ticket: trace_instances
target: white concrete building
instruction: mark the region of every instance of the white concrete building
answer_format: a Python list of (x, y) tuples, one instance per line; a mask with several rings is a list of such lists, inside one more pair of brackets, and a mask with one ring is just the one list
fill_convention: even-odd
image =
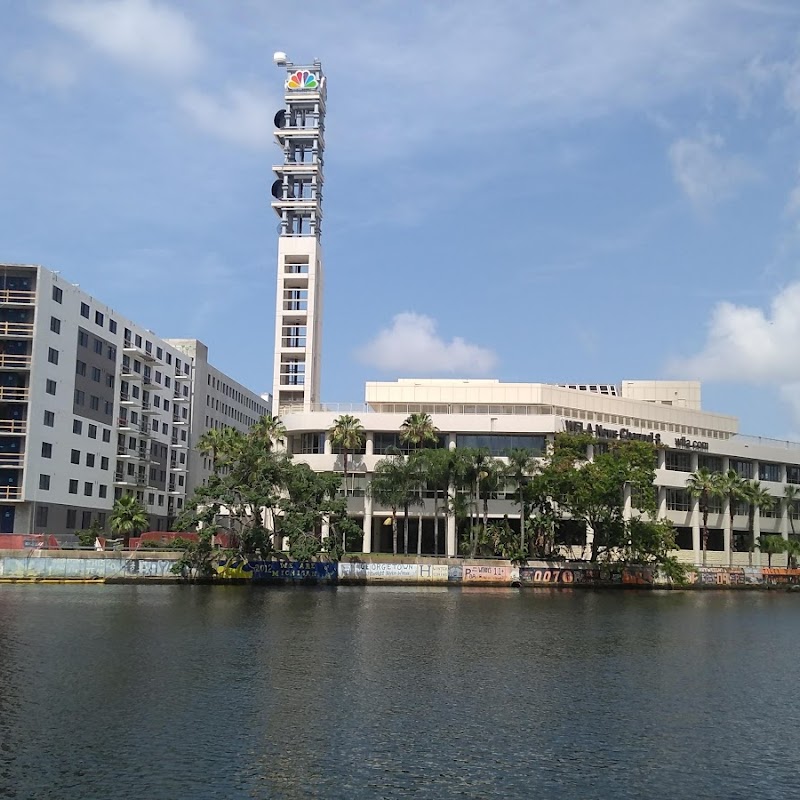
[[(325, 81), (319, 61), (308, 67), (297, 67), (276, 53), (276, 62), (287, 67), (284, 108), (277, 112), (275, 136), (285, 155), (273, 188), (274, 207), (281, 220), (278, 248), (274, 406), (288, 431), (287, 448), (318, 471), (342, 470), (341, 458), (333, 453), (328, 433), (339, 413), (350, 413), (360, 418), (367, 434), (363, 449), (352, 457), (348, 468), (355, 473), (353, 496), (349, 500), (350, 512), (364, 523), (363, 551), (389, 550), (388, 509), (374, 508), (367, 487), (376, 464), (392, 447), (401, 446), (400, 426), (411, 412), (428, 412), (441, 433), (442, 445), (484, 447), (499, 458), (511, 448), (523, 447), (542, 455), (548, 442), (559, 430), (585, 430), (601, 441), (617, 438), (641, 438), (660, 444), (657, 477), (659, 513), (674, 522), (683, 559), (699, 563), (701, 556), (699, 503), (685, 489), (688, 474), (702, 466), (714, 471), (736, 470), (742, 477), (759, 480), (776, 499), (775, 510), (755, 510), (756, 535), (774, 533), (787, 537), (800, 513), (800, 504), (782, 501), (786, 486), (800, 486), (800, 444), (739, 435), (737, 419), (701, 409), (701, 388), (698, 382), (640, 381), (555, 385), (537, 383), (511, 384), (490, 380), (406, 380), (366, 383), (365, 405), (323, 405), (319, 403), (319, 367), (322, 303), (322, 263), (319, 245), (325, 100)], [(708, 564), (748, 564), (751, 555), (743, 551), (749, 522), (746, 507), (735, 508), (732, 527), (726, 502), (715, 503), (710, 519)], [(500, 492), (490, 505), (491, 518), (519, 517), (512, 493)], [(422, 552), (432, 553), (433, 505), (429, 498), (422, 514)], [(455, 525), (451, 516), (447, 529), (447, 555), (456, 554)], [(418, 521), (416, 508), (411, 521), (413, 547), (415, 551)]]
[(165, 340), (126, 318), (53, 272), (38, 266), (0, 264), (0, 533), (69, 533), (89, 527), (94, 520), (105, 526), (115, 498), (133, 493), (145, 507), (154, 530), (168, 530), (170, 520), (179, 513), (190, 490), (205, 477), (203, 466), (193, 447), (206, 429), (227, 425), (245, 430), (269, 409), (269, 403), (207, 364), (207, 347), (196, 340)]

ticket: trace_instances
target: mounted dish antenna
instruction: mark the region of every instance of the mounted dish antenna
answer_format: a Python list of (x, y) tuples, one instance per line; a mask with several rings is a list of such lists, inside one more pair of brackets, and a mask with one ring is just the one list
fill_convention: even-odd
[(286, 123), (286, 113), (285, 109), (280, 109), (275, 115), (274, 119), (274, 123), (275, 127), (281, 129), (285, 127)]
[(288, 60), (286, 52), (278, 51), (273, 54), (273, 61), (275, 65), (282, 66), (286, 65)]

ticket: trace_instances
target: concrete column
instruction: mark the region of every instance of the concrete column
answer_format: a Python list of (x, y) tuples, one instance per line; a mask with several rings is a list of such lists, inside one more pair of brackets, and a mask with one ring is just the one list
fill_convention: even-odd
[[(446, 553), (448, 557), (454, 557), (458, 555), (457, 544), (457, 528), (455, 515), (448, 510), (446, 517)], [(455, 485), (449, 484), (447, 495), (447, 509), (452, 508), (452, 499), (455, 493)]]
[(370, 456), (374, 455), (374, 432), (367, 432), (365, 439), (365, 455)]
[(594, 457), (594, 453), (595, 449), (593, 444), (589, 444), (587, 447), (587, 458), (589, 461), (593, 461)]
[[(692, 527), (692, 539), (694, 555), (694, 563), (699, 566), (702, 562), (702, 551), (700, 518), (699, 505), (699, 498), (692, 499), (692, 511), (691, 515)], [(695, 461), (696, 457), (692, 460)]]
[(367, 485), (367, 491), (365, 495), (364, 502), (363, 533), (362, 553), (372, 553), (372, 533), (373, 521), (372, 498), (369, 492), (369, 488)]
[[(761, 535), (760, 526), (760, 509), (756, 508), (754, 519), (753, 541), (757, 541)], [(758, 549), (754, 549), (753, 556), (753, 566), (761, 566), (761, 554)]]
[(627, 482), (624, 486), (623, 495), (623, 519), (630, 520), (632, 515), (632, 486)]
[(332, 455), (332, 443), (329, 434), (326, 434), (324, 440), (324, 455)]
[(699, 455), (696, 451), (692, 451), (690, 455), (690, 460), (691, 472), (696, 472), (699, 467)]
[(326, 516), (322, 521), (321, 530), (321, 538), (323, 541), (330, 536), (330, 525), (329, 520)]
[(666, 448), (659, 448), (657, 451), (657, 469), (662, 470), (666, 468)]
[(593, 528), (587, 524), (586, 529), (586, 544), (587, 552), (591, 555), (591, 549), (593, 544), (594, 534)]
[(658, 518), (661, 519), (666, 518), (667, 514), (667, 491), (665, 487), (657, 487)]
[(724, 518), (723, 525), (724, 552), (728, 565), (732, 565), (732, 535), (730, 512), (731, 503), (730, 498), (726, 496), (723, 505), (723, 514)]

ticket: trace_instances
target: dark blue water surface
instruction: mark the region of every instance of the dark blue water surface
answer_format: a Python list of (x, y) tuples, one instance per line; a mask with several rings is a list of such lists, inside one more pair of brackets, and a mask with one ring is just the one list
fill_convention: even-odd
[(788, 798), (800, 796), (800, 595), (774, 593), (340, 588), (307, 589), (165, 586), (0, 586), (0, 797), (31, 798), (631, 798)]

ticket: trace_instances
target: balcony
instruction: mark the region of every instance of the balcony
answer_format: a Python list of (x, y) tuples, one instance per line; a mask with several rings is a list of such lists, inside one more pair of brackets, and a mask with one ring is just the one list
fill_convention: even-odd
[(0, 389), (0, 401), (25, 402), (29, 399), (29, 387), (18, 387), (2, 386)]
[(142, 412), (152, 415), (159, 415), (163, 413), (161, 407), (158, 408), (154, 406), (149, 402), (145, 403), (142, 403)]
[(184, 418), (174, 415), (173, 414), (172, 420), (173, 424), (178, 425), (188, 425), (188, 418)]
[(139, 399), (132, 397), (129, 393), (121, 391), (119, 397), (121, 405), (128, 406), (133, 406), (138, 405)]
[(185, 374), (181, 373), (179, 374), (175, 374), (174, 376), (174, 380), (177, 381), (181, 380), (184, 381), (191, 381), (191, 375), (189, 374)]
[(0, 353), (0, 368), (11, 369), (30, 369), (32, 356), (29, 354), (24, 354), (20, 355), (16, 354)]
[(143, 378), (142, 374), (133, 370), (131, 366), (127, 366), (123, 365), (120, 373), (121, 377), (127, 380), (142, 380)]
[(29, 338), (33, 337), (34, 327), (33, 322), (24, 322), (0, 321), (0, 337)]
[(29, 290), (0, 289), (0, 304), (29, 306), (34, 305), (36, 295), (35, 291)]
[(181, 394), (175, 393), (173, 396), (173, 403), (190, 403), (190, 396), (184, 396)]
[(115, 473), (114, 483), (118, 485), (127, 486), (146, 487), (147, 485), (146, 476), (142, 474), (128, 475), (118, 472)]
[(126, 458), (134, 460), (144, 461), (148, 459), (148, 454), (146, 448), (126, 448), (122, 446), (118, 446), (117, 451), (117, 456), (121, 458)]
[(171, 460), (170, 463), (169, 470), (175, 472), (187, 472), (187, 465), (176, 460)]
[(183, 488), (176, 485), (171, 482), (168, 487), (168, 493), (174, 495), (178, 495), (183, 494)]
[(153, 362), (156, 360), (152, 353), (145, 350), (145, 349), (129, 340), (125, 340), (123, 344), (123, 352), (140, 357), (143, 360)]
[(0, 486), (0, 501), (7, 501), (22, 500), (22, 492), (21, 487), (15, 486)]
[(0, 468), (22, 468), (24, 460), (24, 453), (16, 453), (8, 452), (6, 453), (0, 453)]
[(187, 448), (187, 441), (179, 441), (177, 437), (172, 437), (171, 442), (171, 446), (177, 448)]
[(18, 420), (14, 419), (10, 420), (6, 419), (2, 419), (0, 422), (0, 434), (15, 434), (24, 435), (27, 431), (27, 420)]

